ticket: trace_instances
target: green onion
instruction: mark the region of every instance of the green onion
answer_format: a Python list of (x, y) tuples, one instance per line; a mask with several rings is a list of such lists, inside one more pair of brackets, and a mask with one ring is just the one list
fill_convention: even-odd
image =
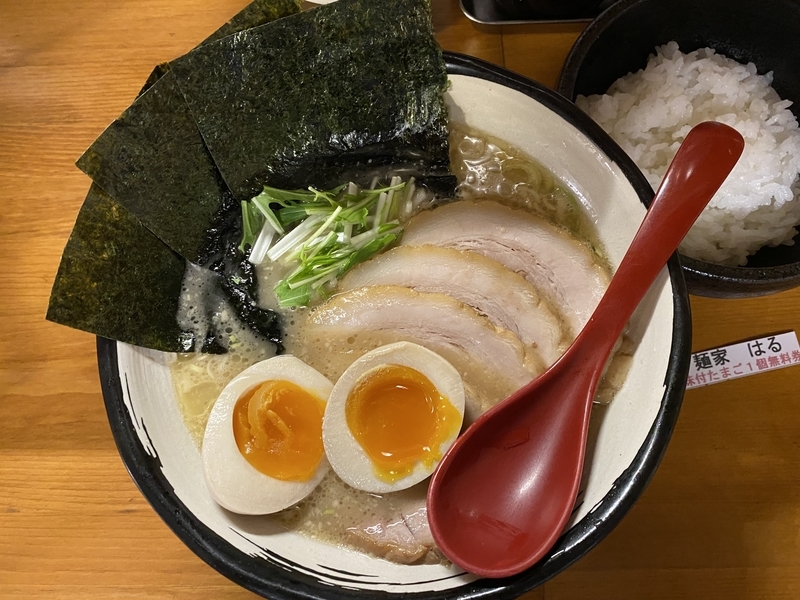
[(241, 202), (243, 229), (243, 234), (242, 241), (239, 246), (239, 250), (244, 253), (247, 246), (252, 246), (259, 231), (261, 226), (261, 219), (258, 213), (251, 203), (245, 202)]
[(361, 189), (353, 183), (344, 184), (330, 190), (320, 190), (310, 187), (306, 190), (282, 190), (267, 186), (249, 202), (242, 202), (243, 234), (240, 251), (250, 247), (249, 261), (258, 265), (265, 260), (278, 261), (292, 270), (274, 289), (282, 307), (303, 306), (330, 293), (338, 280), (346, 271), (397, 241), (403, 230), (397, 216), (408, 216), (410, 199), (414, 192), (413, 180), (407, 184), (398, 177), (393, 177), (389, 184), (381, 187), (375, 179), (370, 189)]

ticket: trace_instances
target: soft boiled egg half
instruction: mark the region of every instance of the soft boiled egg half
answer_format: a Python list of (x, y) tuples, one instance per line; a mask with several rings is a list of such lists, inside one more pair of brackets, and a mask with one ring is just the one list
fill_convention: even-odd
[(315, 488), (329, 469), (322, 441), (322, 422), (327, 400), (333, 388), (332, 383), (319, 372), (293, 356), (281, 355), (258, 363), (243, 371), (224, 388), (211, 412), (203, 439), (202, 454), (205, 477), (212, 496), (223, 507), (238, 514), (257, 515), (277, 512), (302, 500)]
[(464, 413), (464, 389), (460, 374), (452, 365), (439, 355), (419, 345), (407, 342), (400, 342), (380, 347), (358, 358), (342, 375), (335, 385), (328, 400), (323, 423), (323, 438), (325, 450), (332, 468), (345, 483), (357, 489), (378, 494), (402, 490), (415, 485), (432, 474), (443, 455), (456, 439), (462, 426)]

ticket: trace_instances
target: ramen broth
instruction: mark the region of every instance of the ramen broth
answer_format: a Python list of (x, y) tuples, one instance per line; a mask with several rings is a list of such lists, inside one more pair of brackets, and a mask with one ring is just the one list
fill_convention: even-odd
[[(538, 164), (498, 140), (456, 128), (451, 133), (452, 167), (460, 182), (458, 195), (465, 199), (489, 199), (533, 212), (568, 229), (576, 238), (586, 241), (595, 249), (598, 264), (608, 268), (589, 215), (563, 184)], [(286, 527), (324, 542), (362, 549), (348, 533), (348, 529), (400, 514), (401, 506), (424, 505), (427, 481), (405, 491), (379, 496), (350, 488), (331, 471), (310, 496), (293, 507), (263, 518), (277, 519)], [(195, 443), (200, 447), (209, 413), (220, 392), (231, 379), (247, 367), (274, 354), (273, 346), (259, 343), (242, 332), (226, 355), (180, 354), (170, 366), (178, 403), (186, 425)], [(260, 305), (281, 312), (286, 352), (311, 365), (334, 383), (352, 362), (370, 350), (398, 340), (398, 336), (365, 332), (345, 337), (322, 339), (306, 332), (306, 320), (313, 308), (280, 309), (271, 289), (285, 274), (279, 265), (265, 262), (259, 269)], [(494, 404), (513, 392), (508, 382), (489, 374), (479, 365), (455, 356), (445, 356), (462, 374), (466, 389)], [(624, 357), (616, 360), (603, 392), (608, 399), (619, 386), (627, 370), (628, 361)], [(196, 290), (203, 285), (202, 276), (188, 271), (184, 290)], [(431, 552), (423, 561), (441, 560), (438, 552)], [(191, 320), (188, 301), (181, 318)]]

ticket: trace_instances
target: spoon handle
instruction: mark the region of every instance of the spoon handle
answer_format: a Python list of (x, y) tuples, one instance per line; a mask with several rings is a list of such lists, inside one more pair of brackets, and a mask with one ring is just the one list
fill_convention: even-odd
[[(581, 344), (572, 344), (602, 356), (597, 347), (605, 346), (609, 354), (625, 325), (659, 273), (714, 194), (722, 184), (742, 153), (745, 141), (735, 129), (721, 123), (703, 121), (689, 132), (669, 167), (642, 223), (603, 297), (579, 337), (588, 338)], [(680, 196), (673, 192), (680, 187)]]

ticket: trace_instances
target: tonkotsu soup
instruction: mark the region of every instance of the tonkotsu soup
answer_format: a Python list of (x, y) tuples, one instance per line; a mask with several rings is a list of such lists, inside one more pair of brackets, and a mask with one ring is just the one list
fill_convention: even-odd
[[(458, 198), (451, 200), (420, 193), (401, 223), (406, 229), (398, 246), (376, 256), (341, 277), (331, 297), (302, 308), (281, 308), (272, 290), (288, 269), (279, 261), (266, 261), (258, 267), (260, 307), (276, 310), (281, 316), (286, 353), (296, 356), (335, 383), (348, 366), (370, 350), (398, 341), (412, 341), (439, 353), (460, 372), (467, 396), (467, 423), (537, 375), (567, 347), (589, 315), (611, 277), (590, 216), (564, 184), (531, 159), (500, 141), (482, 134), (455, 128), (451, 134), (451, 166), (459, 181)], [(445, 560), (435, 547), (427, 525), (425, 502), (427, 480), (399, 493), (373, 494), (349, 488), (332, 470), (306, 499), (279, 513), (263, 516), (314, 539), (359, 550), (399, 563), (431, 563)], [(229, 381), (246, 368), (275, 354), (273, 345), (258, 341), (223, 308), (213, 318), (234, 336), (227, 354), (181, 354), (170, 367), (181, 414), (192, 437), (200, 449), (208, 417), (218, 396)], [(506, 259), (521, 253), (505, 247), (515, 244), (515, 226), (543, 228), (556, 244), (567, 244), (583, 263), (589, 281), (581, 295), (591, 297), (586, 306), (572, 306), (577, 300), (541, 290), (536, 275)], [(518, 354), (513, 367), (493, 365), (491, 357), (476, 356), (471, 340), (454, 339), (472, 326), (491, 341), (514, 346)], [(181, 323), (197, 325), (207, 283), (201, 270), (190, 268), (185, 276)], [(604, 379), (598, 398), (606, 402), (622, 384), (630, 359), (624, 339)], [(448, 230), (434, 219), (440, 216), (448, 223), (467, 220), (463, 230), (476, 229), (476, 240)], [(440, 315), (405, 318), (402, 311), (408, 309), (420, 315)]]

